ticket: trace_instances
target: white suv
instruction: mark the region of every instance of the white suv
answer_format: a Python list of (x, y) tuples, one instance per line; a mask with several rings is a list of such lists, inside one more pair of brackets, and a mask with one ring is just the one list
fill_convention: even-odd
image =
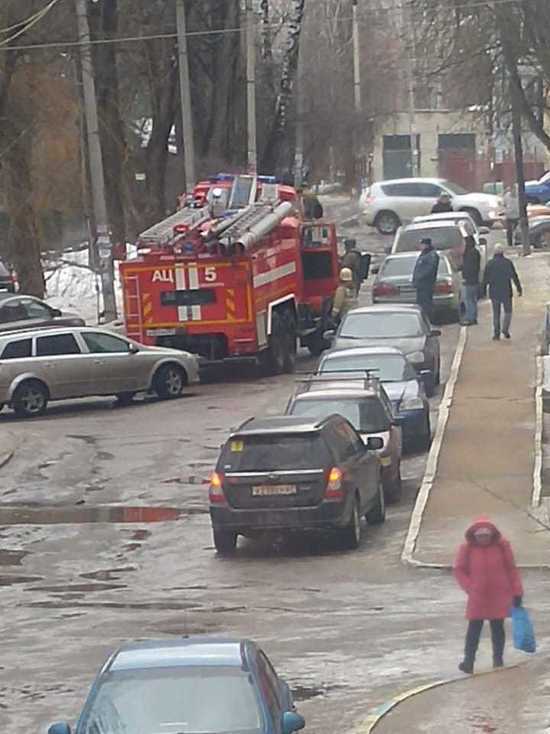
[(503, 203), (501, 198), (495, 195), (482, 193), (469, 193), (459, 185), (442, 179), (431, 179), (412, 178), (378, 182), (373, 184), (362, 193), (359, 206), (367, 224), (375, 226), (381, 234), (393, 234), (401, 224), (411, 221), (414, 217), (428, 215), (441, 194), (446, 193), (451, 197), (451, 202), (454, 210), (467, 212), (478, 226), (484, 224), (491, 226), (503, 217)]

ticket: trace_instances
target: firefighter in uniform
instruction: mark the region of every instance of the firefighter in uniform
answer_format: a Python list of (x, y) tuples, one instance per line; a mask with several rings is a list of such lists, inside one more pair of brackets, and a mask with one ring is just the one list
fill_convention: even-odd
[(358, 305), (356, 290), (353, 279), (353, 274), (350, 268), (345, 267), (341, 269), (339, 276), (340, 281), (334, 295), (331, 315), (333, 320), (337, 324), (340, 322), (347, 312)]

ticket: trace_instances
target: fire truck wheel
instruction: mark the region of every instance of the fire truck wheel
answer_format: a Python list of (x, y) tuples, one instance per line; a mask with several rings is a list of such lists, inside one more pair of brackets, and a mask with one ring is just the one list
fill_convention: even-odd
[(284, 334), (286, 341), (284, 356), (284, 364), (283, 371), (286, 373), (292, 373), (295, 371), (296, 363), (297, 343), (296, 332), (296, 323), (294, 318), (291, 314), (287, 314), (284, 319)]
[(187, 378), (184, 369), (176, 364), (165, 364), (158, 369), (155, 375), (153, 382), (154, 389), (160, 399), (164, 400), (177, 398), (180, 397), (187, 382)]
[(272, 327), (270, 336), (268, 349), (262, 354), (262, 365), (266, 372), (273, 375), (284, 373), (289, 347), (288, 339), (286, 338), (282, 319), (278, 313), (274, 312), (272, 316)]

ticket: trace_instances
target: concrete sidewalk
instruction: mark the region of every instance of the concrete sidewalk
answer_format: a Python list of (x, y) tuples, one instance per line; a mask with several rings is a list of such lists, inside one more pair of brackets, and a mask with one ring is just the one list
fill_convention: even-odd
[(396, 734), (402, 732), (409, 734), (439, 734), (442, 730), (454, 734), (477, 734), (481, 732), (494, 732), (500, 734), (541, 734), (548, 731), (548, 691), (545, 674), (549, 660), (539, 659), (536, 663), (523, 665), (493, 673), (464, 678), (406, 699), (387, 714), (374, 726), (373, 734)]
[(511, 340), (492, 341), (490, 302), (484, 302), (480, 307), (479, 325), (468, 328), (466, 345), (459, 371), (435, 476), (422, 519), (414, 556), (415, 561), (450, 566), (465, 529), (474, 518), (481, 514), (489, 515), (511, 541), (520, 565), (550, 565), (550, 533), (527, 514), (533, 491), (535, 443), (535, 420), (536, 352), (544, 305), (549, 300), (550, 258), (546, 253), (537, 253), (527, 258), (513, 258), (525, 290), (524, 298), (515, 298)]

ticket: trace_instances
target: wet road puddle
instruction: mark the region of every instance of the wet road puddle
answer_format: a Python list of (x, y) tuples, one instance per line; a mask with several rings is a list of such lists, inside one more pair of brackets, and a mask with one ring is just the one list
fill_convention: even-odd
[(98, 523), (126, 524), (137, 523), (155, 523), (176, 521), (183, 515), (190, 514), (181, 509), (162, 507), (133, 507), (115, 506), (77, 507), (73, 506), (37, 507), (0, 506), (0, 526), (19, 525), (93, 524)]

